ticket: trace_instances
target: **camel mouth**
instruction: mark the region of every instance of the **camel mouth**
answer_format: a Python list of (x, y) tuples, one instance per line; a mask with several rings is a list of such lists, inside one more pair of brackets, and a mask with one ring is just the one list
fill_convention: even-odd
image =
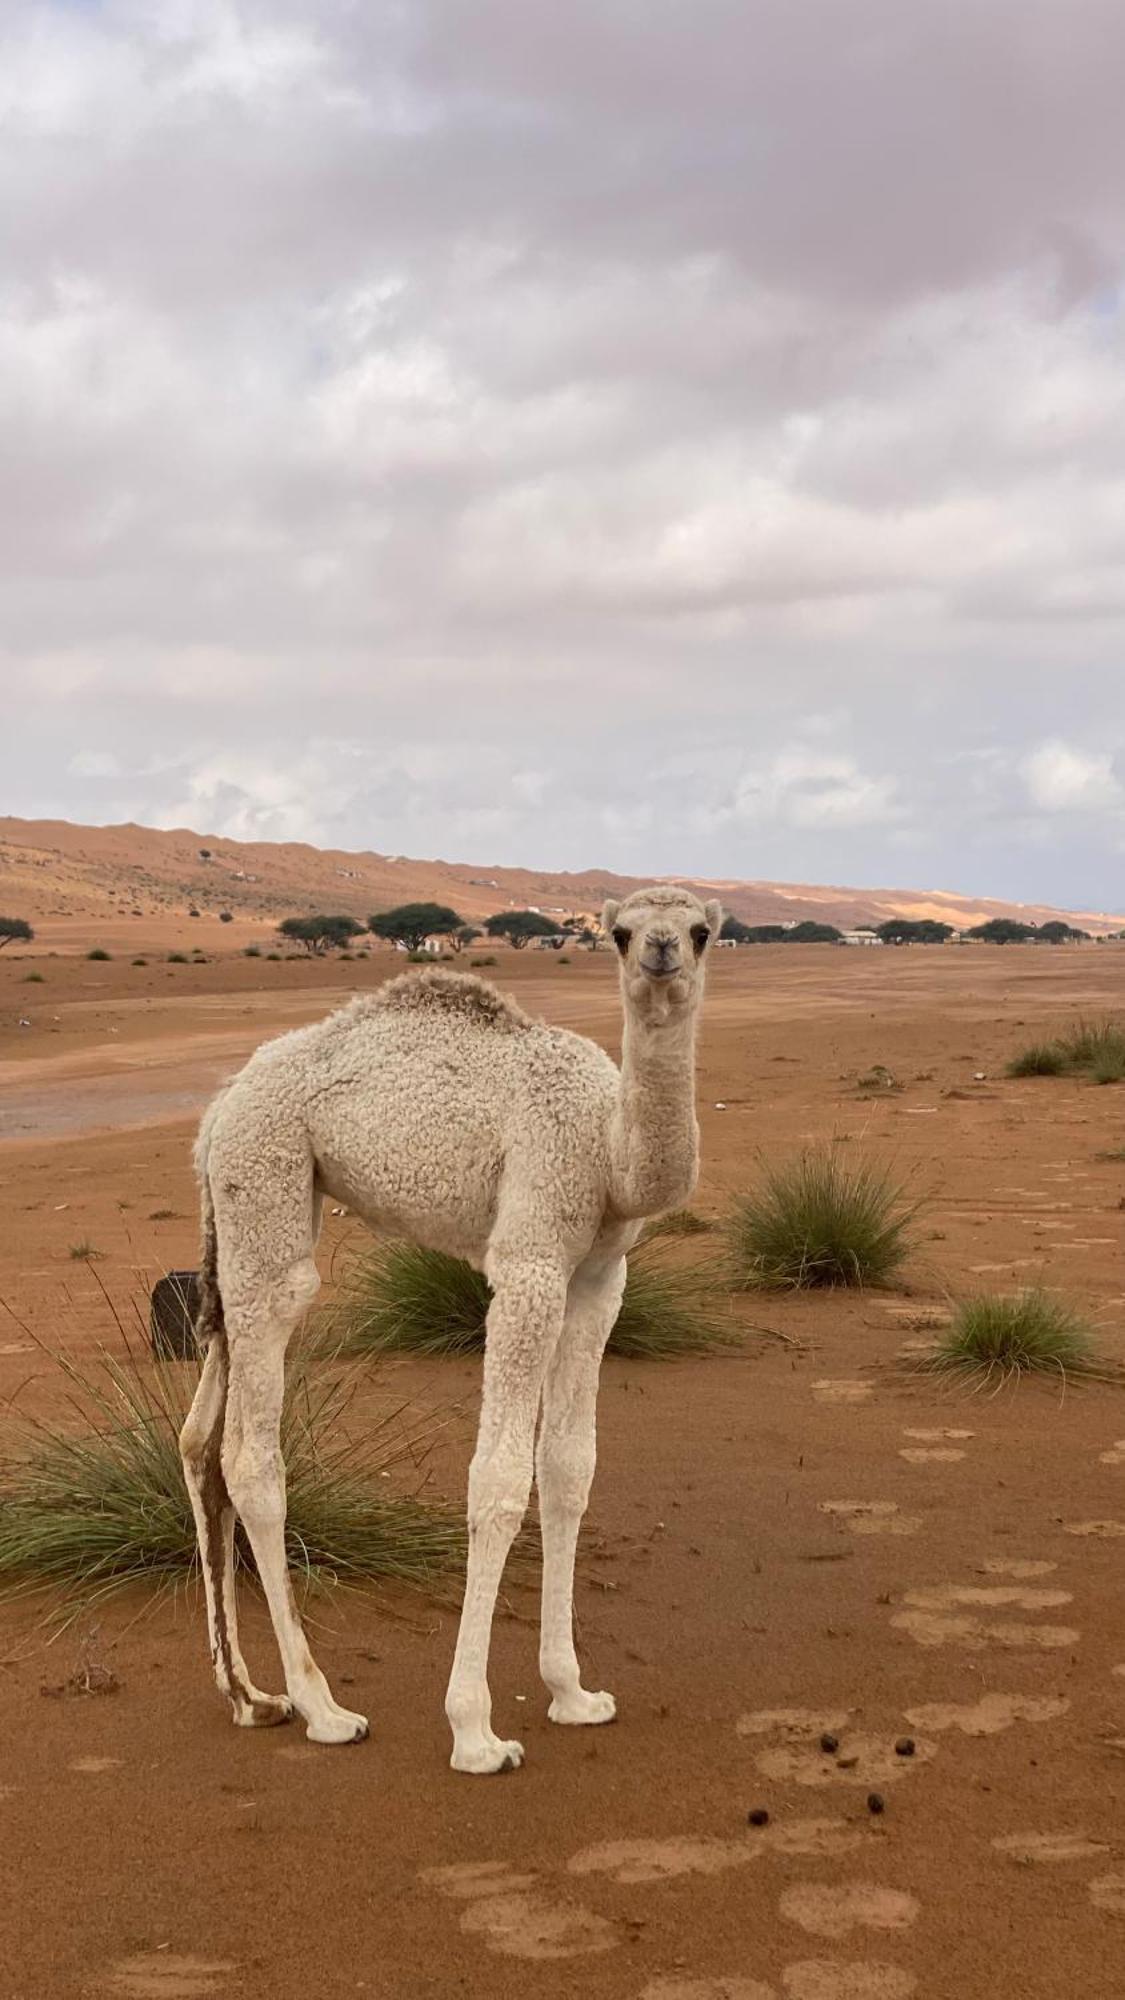
[(681, 970), (679, 963), (672, 965), (654, 965), (646, 961), (641, 960), (641, 969), (647, 976), (658, 981), (666, 981), (678, 976)]

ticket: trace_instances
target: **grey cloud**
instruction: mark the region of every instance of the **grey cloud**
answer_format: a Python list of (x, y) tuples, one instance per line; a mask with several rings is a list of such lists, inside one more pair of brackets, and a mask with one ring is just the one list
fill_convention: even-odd
[(731, 0), (580, 0), (560, 13), (499, 0), (345, 6), (344, 0), (7, 3), (0, 88), (0, 668), (19, 720), (0, 745), (6, 804), (19, 811), (208, 820), (209, 828), (491, 859), (887, 881), (903, 861), (935, 883), (1120, 906), (1125, 548), (1125, 151), (1119, 107), (1125, 16), (1111, 0), (986, 0), (970, 11), (932, 0), (744, 7)]

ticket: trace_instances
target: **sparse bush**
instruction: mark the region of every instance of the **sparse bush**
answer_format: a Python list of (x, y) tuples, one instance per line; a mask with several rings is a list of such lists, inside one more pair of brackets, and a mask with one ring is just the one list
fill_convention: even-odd
[(33, 971), (26, 974), (23, 979), (22, 983), (45, 983), (45, 977), (41, 972)]
[(219, 911), (219, 921), (227, 925), (233, 921), (233, 915), (229, 910)]
[(472, 969), (476, 969), (494, 967), (498, 962), (495, 956), (472, 957), (469, 962)]
[[(340, 1299), (326, 1311), (323, 1322), (328, 1340), (342, 1352), (351, 1354), (400, 1349), (426, 1354), (471, 1353), (483, 1348), (491, 1291), (486, 1277), (463, 1260), (396, 1239), (359, 1258), (346, 1278)], [(705, 1304), (705, 1279), (699, 1272), (672, 1269), (641, 1249), (632, 1252), (622, 1306), (609, 1341), (609, 1353), (656, 1358), (717, 1348), (733, 1343), (735, 1332)]]
[(184, 953), (175, 952), (168, 955), (167, 962), (170, 964), (186, 964), (190, 962)]
[(1093, 1375), (1108, 1372), (1097, 1356), (1090, 1327), (1077, 1313), (1041, 1290), (1028, 1289), (1012, 1295), (978, 1295), (959, 1304), (946, 1334), (922, 1365), (943, 1372), (959, 1373), (987, 1381), (1034, 1373)]
[(1017, 1054), (1007, 1066), (1007, 1075), (1014, 1077), (1037, 1075), (1083, 1075), (1098, 1083), (1111, 1083), (1125, 1080), (1125, 1024), (1112, 1018), (1089, 1020), (1080, 1017), (1074, 1025), (1052, 1041), (1033, 1045)]
[(96, 947), (86, 952), (86, 957), (88, 961), (108, 962), (111, 958), (111, 954), (106, 950), (100, 947)]
[(559, 966), (568, 966), (572, 963), (569, 956), (565, 954), (560, 954), (555, 961)]
[(909, 1203), (887, 1171), (868, 1164), (844, 1162), (830, 1145), (804, 1150), (793, 1160), (778, 1167), (764, 1165), (759, 1186), (739, 1202), (727, 1225), (732, 1282), (744, 1288), (799, 1288), (886, 1285), (897, 1272), (910, 1248), (909, 1227), (920, 1203)]
[(272, 951), (265, 954), (266, 960), (273, 962), (281, 962), (281, 954), (277, 952)]
[(69, 1246), (68, 1256), (75, 1261), (93, 1261), (99, 1259), (101, 1254), (91, 1242), (84, 1240), (76, 1244)]
[(258, 958), (262, 956), (260, 946), (253, 944), (243, 948), (243, 955), (249, 958)]
[(147, 960), (143, 957), (136, 957), (131, 962), (133, 966), (142, 968), (147, 966)]
[(1008, 1064), (1006, 1073), (1011, 1077), (1042, 1076), (1057, 1076), (1065, 1074), (1068, 1066), (1059, 1044), (1048, 1042), (1032, 1044), (1022, 1051)]
[[(124, 1585), (141, 1579), (172, 1587), (196, 1569), (196, 1532), (181, 1467), (178, 1439), (198, 1378), (195, 1365), (141, 1361), (128, 1347), (122, 1358), (104, 1351), (86, 1372), (64, 1355), (54, 1356), (84, 1421), (73, 1433), (33, 1418), (23, 1421), (20, 1457), (8, 1456), (0, 1482), (0, 1588), (23, 1591), (59, 1585), (65, 1593), (63, 1619)], [(381, 1578), (434, 1588), (464, 1556), (465, 1542), (459, 1511), (386, 1491), (380, 1477), (405, 1467), (416, 1477), (430, 1440), (423, 1434), (410, 1435), (397, 1408), (372, 1425), (366, 1414), (353, 1437), (345, 1421), (359, 1380), (355, 1371), (325, 1370), (316, 1377), (299, 1358), (287, 1386), (282, 1433), (287, 1469), (287, 1549), (291, 1565), (310, 1582), (331, 1586)], [(249, 1562), (240, 1533), (235, 1547), (239, 1563)]]

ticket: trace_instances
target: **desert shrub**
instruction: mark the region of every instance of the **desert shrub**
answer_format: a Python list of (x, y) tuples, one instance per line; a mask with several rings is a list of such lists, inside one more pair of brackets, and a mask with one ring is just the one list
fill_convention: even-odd
[(46, 983), (44, 975), (36, 971), (32, 971), (25, 975), (22, 983)]
[(906, 1201), (903, 1191), (884, 1168), (843, 1160), (831, 1145), (805, 1149), (794, 1159), (779, 1166), (763, 1165), (759, 1184), (737, 1204), (727, 1226), (731, 1281), (744, 1288), (799, 1288), (886, 1285), (897, 1272), (910, 1248), (909, 1226), (920, 1204)]
[(281, 962), (281, 954), (277, 952), (272, 951), (265, 954), (266, 960), (273, 962)]
[(110, 960), (111, 954), (106, 950), (96, 946), (85, 954), (88, 961), (96, 961), (105, 962)]
[(1078, 1313), (1041, 1290), (1027, 1289), (1012, 1295), (982, 1294), (964, 1301), (956, 1309), (952, 1323), (924, 1365), (941, 1372), (958, 1373), (988, 1381), (1035, 1373), (1092, 1375), (1107, 1372), (1097, 1357), (1091, 1329)]
[(186, 954), (179, 952), (169, 953), (167, 962), (171, 964), (187, 964), (189, 961)]
[[(72, 1430), (33, 1417), (6, 1431), (8, 1455), (0, 1472), (0, 1588), (25, 1590), (57, 1586), (64, 1592), (61, 1616), (71, 1616), (123, 1585), (142, 1579), (172, 1587), (196, 1569), (196, 1533), (181, 1467), (178, 1437), (199, 1376), (195, 1364), (142, 1360), (128, 1345), (121, 1356), (104, 1351), (84, 1370), (63, 1354), (52, 1357), (64, 1375), (79, 1422)], [(424, 1432), (409, 1433), (398, 1408), (372, 1423), (366, 1414), (353, 1434), (346, 1420), (359, 1380), (354, 1370), (322, 1368), (315, 1374), (298, 1358), (287, 1387), (282, 1432), (287, 1469), (287, 1548), (291, 1565), (313, 1583), (335, 1585), (387, 1578), (432, 1588), (464, 1557), (465, 1537), (458, 1512), (417, 1498), (386, 1492), (382, 1477), (407, 1467), (416, 1481), (430, 1439)], [(251, 1562), (240, 1532), (235, 1550), (239, 1563)]]
[(69, 1246), (68, 1255), (73, 1261), (92, 1261), (98, 1259), (101, 1254), (92, 1243), (87, 1240)]
[(1034, 1043), (1021, 1051), (1007, 1065), (1007, 1074), (1012, 1077), (1039, 1076), (1057, 1076), (1065, 1074), (1068, 1066), (1062, 1050), (1056, 1042)]
[(1094, 1158), (1099, 1161), (1121, 1163), (1125, 1163), (1125, 1146), (1103, 1150), (1095, 1153)]
[(555, 961), (558, 965), (567, 966), (571, 965), (571, 960), (569, 956), (565, 954), (560, 954)]
[(219, 911), (219, 921), (227, 925), (233, 921), (233, 915), (229, 910)]
[[(460, 1354), (483, 1349), (491, 1289), (485, 1276), (463, 1260), (401, 1240), (392, 1240), (359, 1257), (344, 1281), (340, 1299), (323, 1315), (323, 1337), (342, 1352), (352, 1354), (401, 1349), (427, 1354)], [(673, 1269), (639, 1248), (630, 1257), (625, 1294), (607, 1351), (621, 1355), (660, 1358), (717, 1348), (732, 1343), (733, 1331), (705, 1302), (705, 1278), (698, 1272)]]
[(485, 956), (471, 957), (469, 963), (471, 968), (476, 969), (494, 967), (498, 962), (495, 956)]
[(131, 962), (132, 966), (142, 968), (147, 966), (148, 961), (143, 957), (135, 957)]
[(1017, 1054), (1007, 1067), (1008, 1076), (1051, 1075), (1083, 1075), (1100, 1084), (1125, 1080), (1125, 1024), (1113, 1018), (1087, 1019), (1080, 1017), (1075, 1023), (1052, 1041), (1033, 1045)]
[(249, 958), (258, 958), (262, 956), (260, 947), (253, 944), (243, 948), (243, 955)]

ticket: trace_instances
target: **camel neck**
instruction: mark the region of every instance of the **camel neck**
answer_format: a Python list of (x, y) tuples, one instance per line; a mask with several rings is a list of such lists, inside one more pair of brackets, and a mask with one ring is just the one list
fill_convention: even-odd
[(681, 1019), (658, 1026), (648, 1025), (627, 1006), (625, 1015), (619, 1100), (611, 1134), (612, 1198), (620, 1214), (632, 1217), (652, 1215), (686, 1201), (694, 1186), (698, 1163), (698, 1134), (694, 1095), (695, 1009), (688, 1010)]

